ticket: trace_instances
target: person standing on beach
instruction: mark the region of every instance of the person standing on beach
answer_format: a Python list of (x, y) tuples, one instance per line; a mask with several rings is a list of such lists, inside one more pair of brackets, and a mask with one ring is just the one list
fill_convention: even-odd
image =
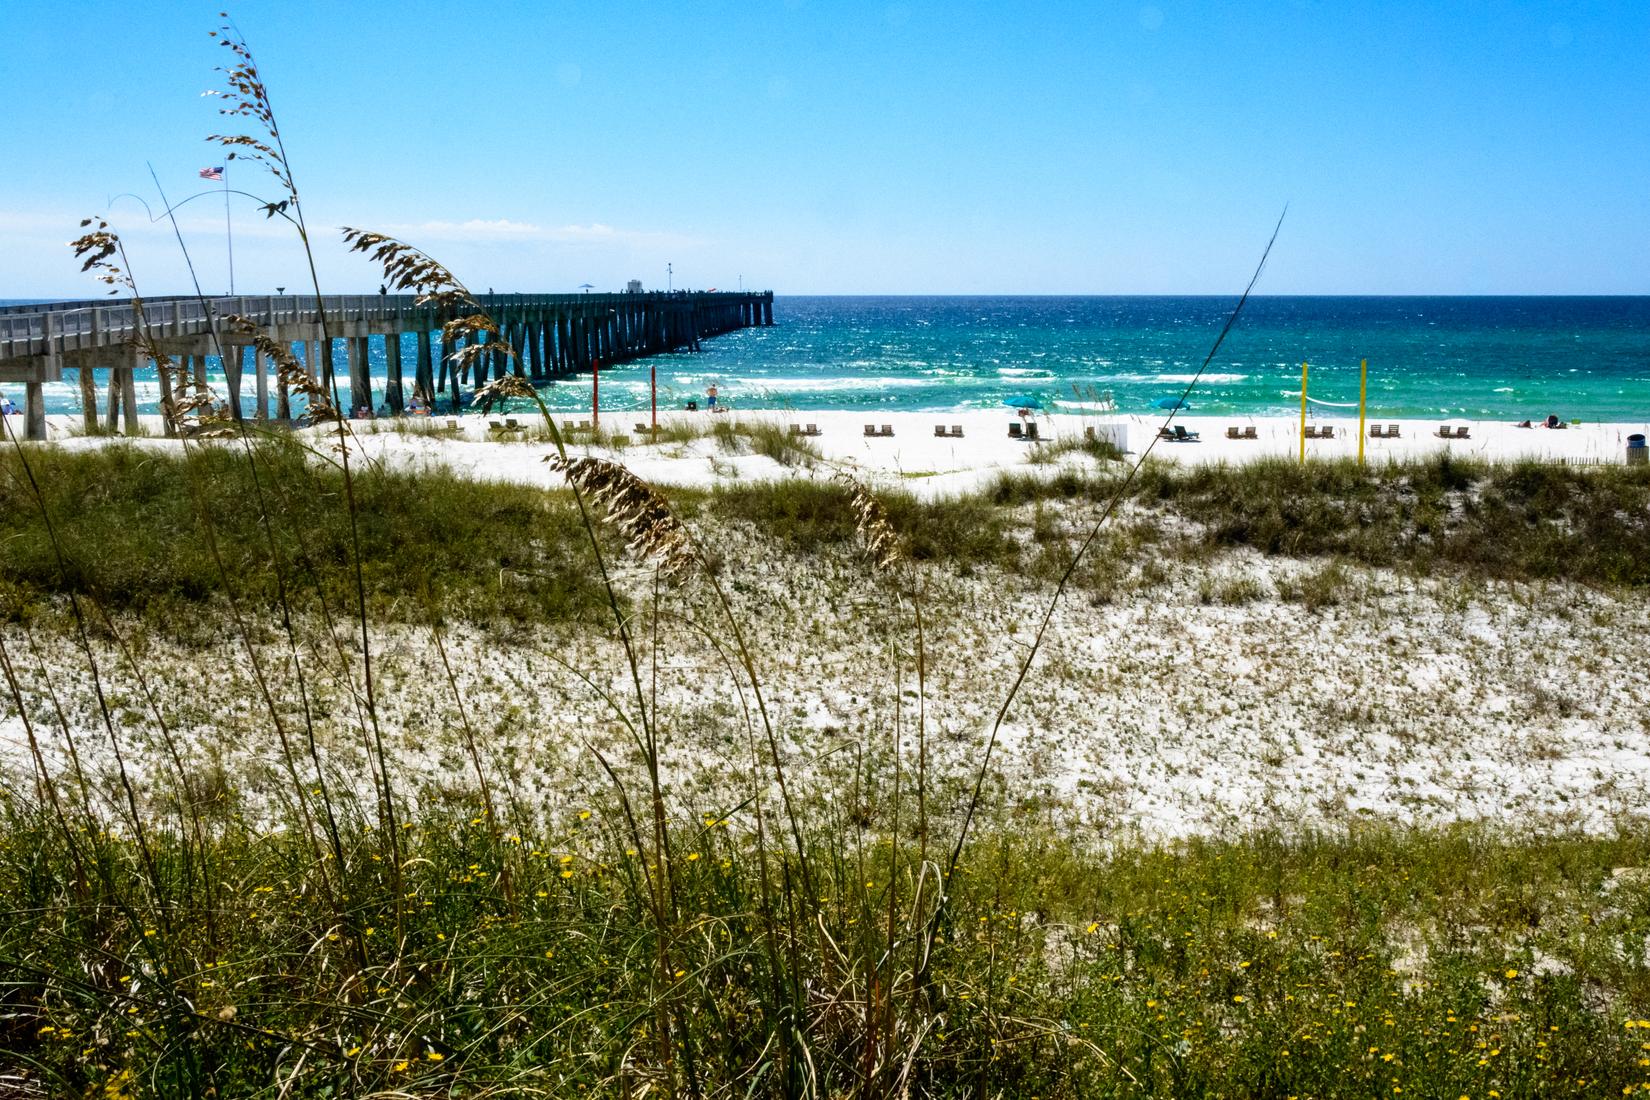
[(717, 386), (713, 384), (707, 388), (707, 409), (713, 412), (717, 410)]

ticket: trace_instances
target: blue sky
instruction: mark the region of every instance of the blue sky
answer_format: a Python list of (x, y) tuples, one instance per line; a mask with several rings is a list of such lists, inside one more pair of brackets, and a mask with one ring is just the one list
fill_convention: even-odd
[[(674, 264), (677, 286), (763, 286), (785, 293), (1231, 293), (1241, 286), (1283, 204), (1291, 210), (1262, 289), (1271, 293), (1650, 293), (1650, 3), (1236, 3), (724, 2), (324, 3), (252, 0), (232, 9), (268, 79), (313, 228), (353, 224), (404, 234), (480, 288), (547, 291), (640, 278), (653, 289)], [(144, 162), (152, 161), (174, 200), (198, 190), (197, 169), (224, 159), (201, 139), (220, 127), (213, 103), (216, 8), (175, 2), (59, 3), (13, 0), (0, 83), (9, 152), (0, 187), (0, 297), (94, 295), (62, 243), (121, 191), (154, 195)], [(234, 209), (237, 289), (298, 285), (302, 263), (290, 238), (242, 202)], [(133, 201), (112, 205), (146, 290), (186, 288), (176, 249)], [(187, 236), (209, 290), (227, 286), (222, 204), (209, 198), (183, 208)], [(322, 277), (329, 292), (376, 289), (375, 272), (319, 231)], [(232, 183), (269, 190), (231, 165)]]

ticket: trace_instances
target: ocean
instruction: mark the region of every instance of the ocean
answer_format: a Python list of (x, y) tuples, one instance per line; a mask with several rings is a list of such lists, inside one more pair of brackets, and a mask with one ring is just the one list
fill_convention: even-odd
[[(777, 297), (774, 327), (742, 330), (704, 341), (702, 351), (661, 356), (602, 370), (600, 388), (603, 409), (642, 409), (648, 405), (650, 374), (656, 370), (660, 409), (678, 407), (717, 384), (720, 400), (737, 408), (915, 411), (991, 407), (1025, 395), (1050, 408), (1090, 409), (1108, 394), (1122, 412), (1145, 412), (1178, 395), (1199, 367), (1236, 300), (1222, 297)], [(1360, 359), (1368, 359), (1370, 415), (1520, 420), (1556, 413), (1566, 419), (1640, 421), (1650, 419), (1650, 297), (1279, 297), (1254, 297), (1188, 400), (1193, 414), (1257, 416), (1298, 413), (1302, 361), (1310, 363), (1308, 395), (1330, 407), (1357, 404)], [(583, 375), (547, 386), (544, 394), (554, 409), (589, 409), (590, 379)], [(79, 408), (73, 377), (48, 389), (48, 412), (72, 412)], [(140, 400), (150, 412), (158, 395), (152, 378), (140, 379)], [(374, 347), (373, 374), (384, 377), (381, 348)]]

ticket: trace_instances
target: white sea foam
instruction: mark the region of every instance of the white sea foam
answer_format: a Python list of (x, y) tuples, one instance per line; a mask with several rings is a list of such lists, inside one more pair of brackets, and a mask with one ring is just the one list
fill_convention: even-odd
[(737, 378), (723, 383), (729, 394), (734, 396), (740, 389), (755, 392), (841, 392), (858, 390), (871, 392), (888, 389), (940, 385), (944, 383), (930, 377), (871, 377), (805, 378)]

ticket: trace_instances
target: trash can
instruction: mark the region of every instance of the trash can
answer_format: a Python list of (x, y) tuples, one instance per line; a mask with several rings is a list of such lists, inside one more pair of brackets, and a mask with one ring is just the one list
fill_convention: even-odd
[(1647, 448), (1645, 435), (1641, 433), (1634, 433), (1627, 436), (1626, 462), (1629, 466), (1640, 465), (1650, 465), (1650, 448)]

